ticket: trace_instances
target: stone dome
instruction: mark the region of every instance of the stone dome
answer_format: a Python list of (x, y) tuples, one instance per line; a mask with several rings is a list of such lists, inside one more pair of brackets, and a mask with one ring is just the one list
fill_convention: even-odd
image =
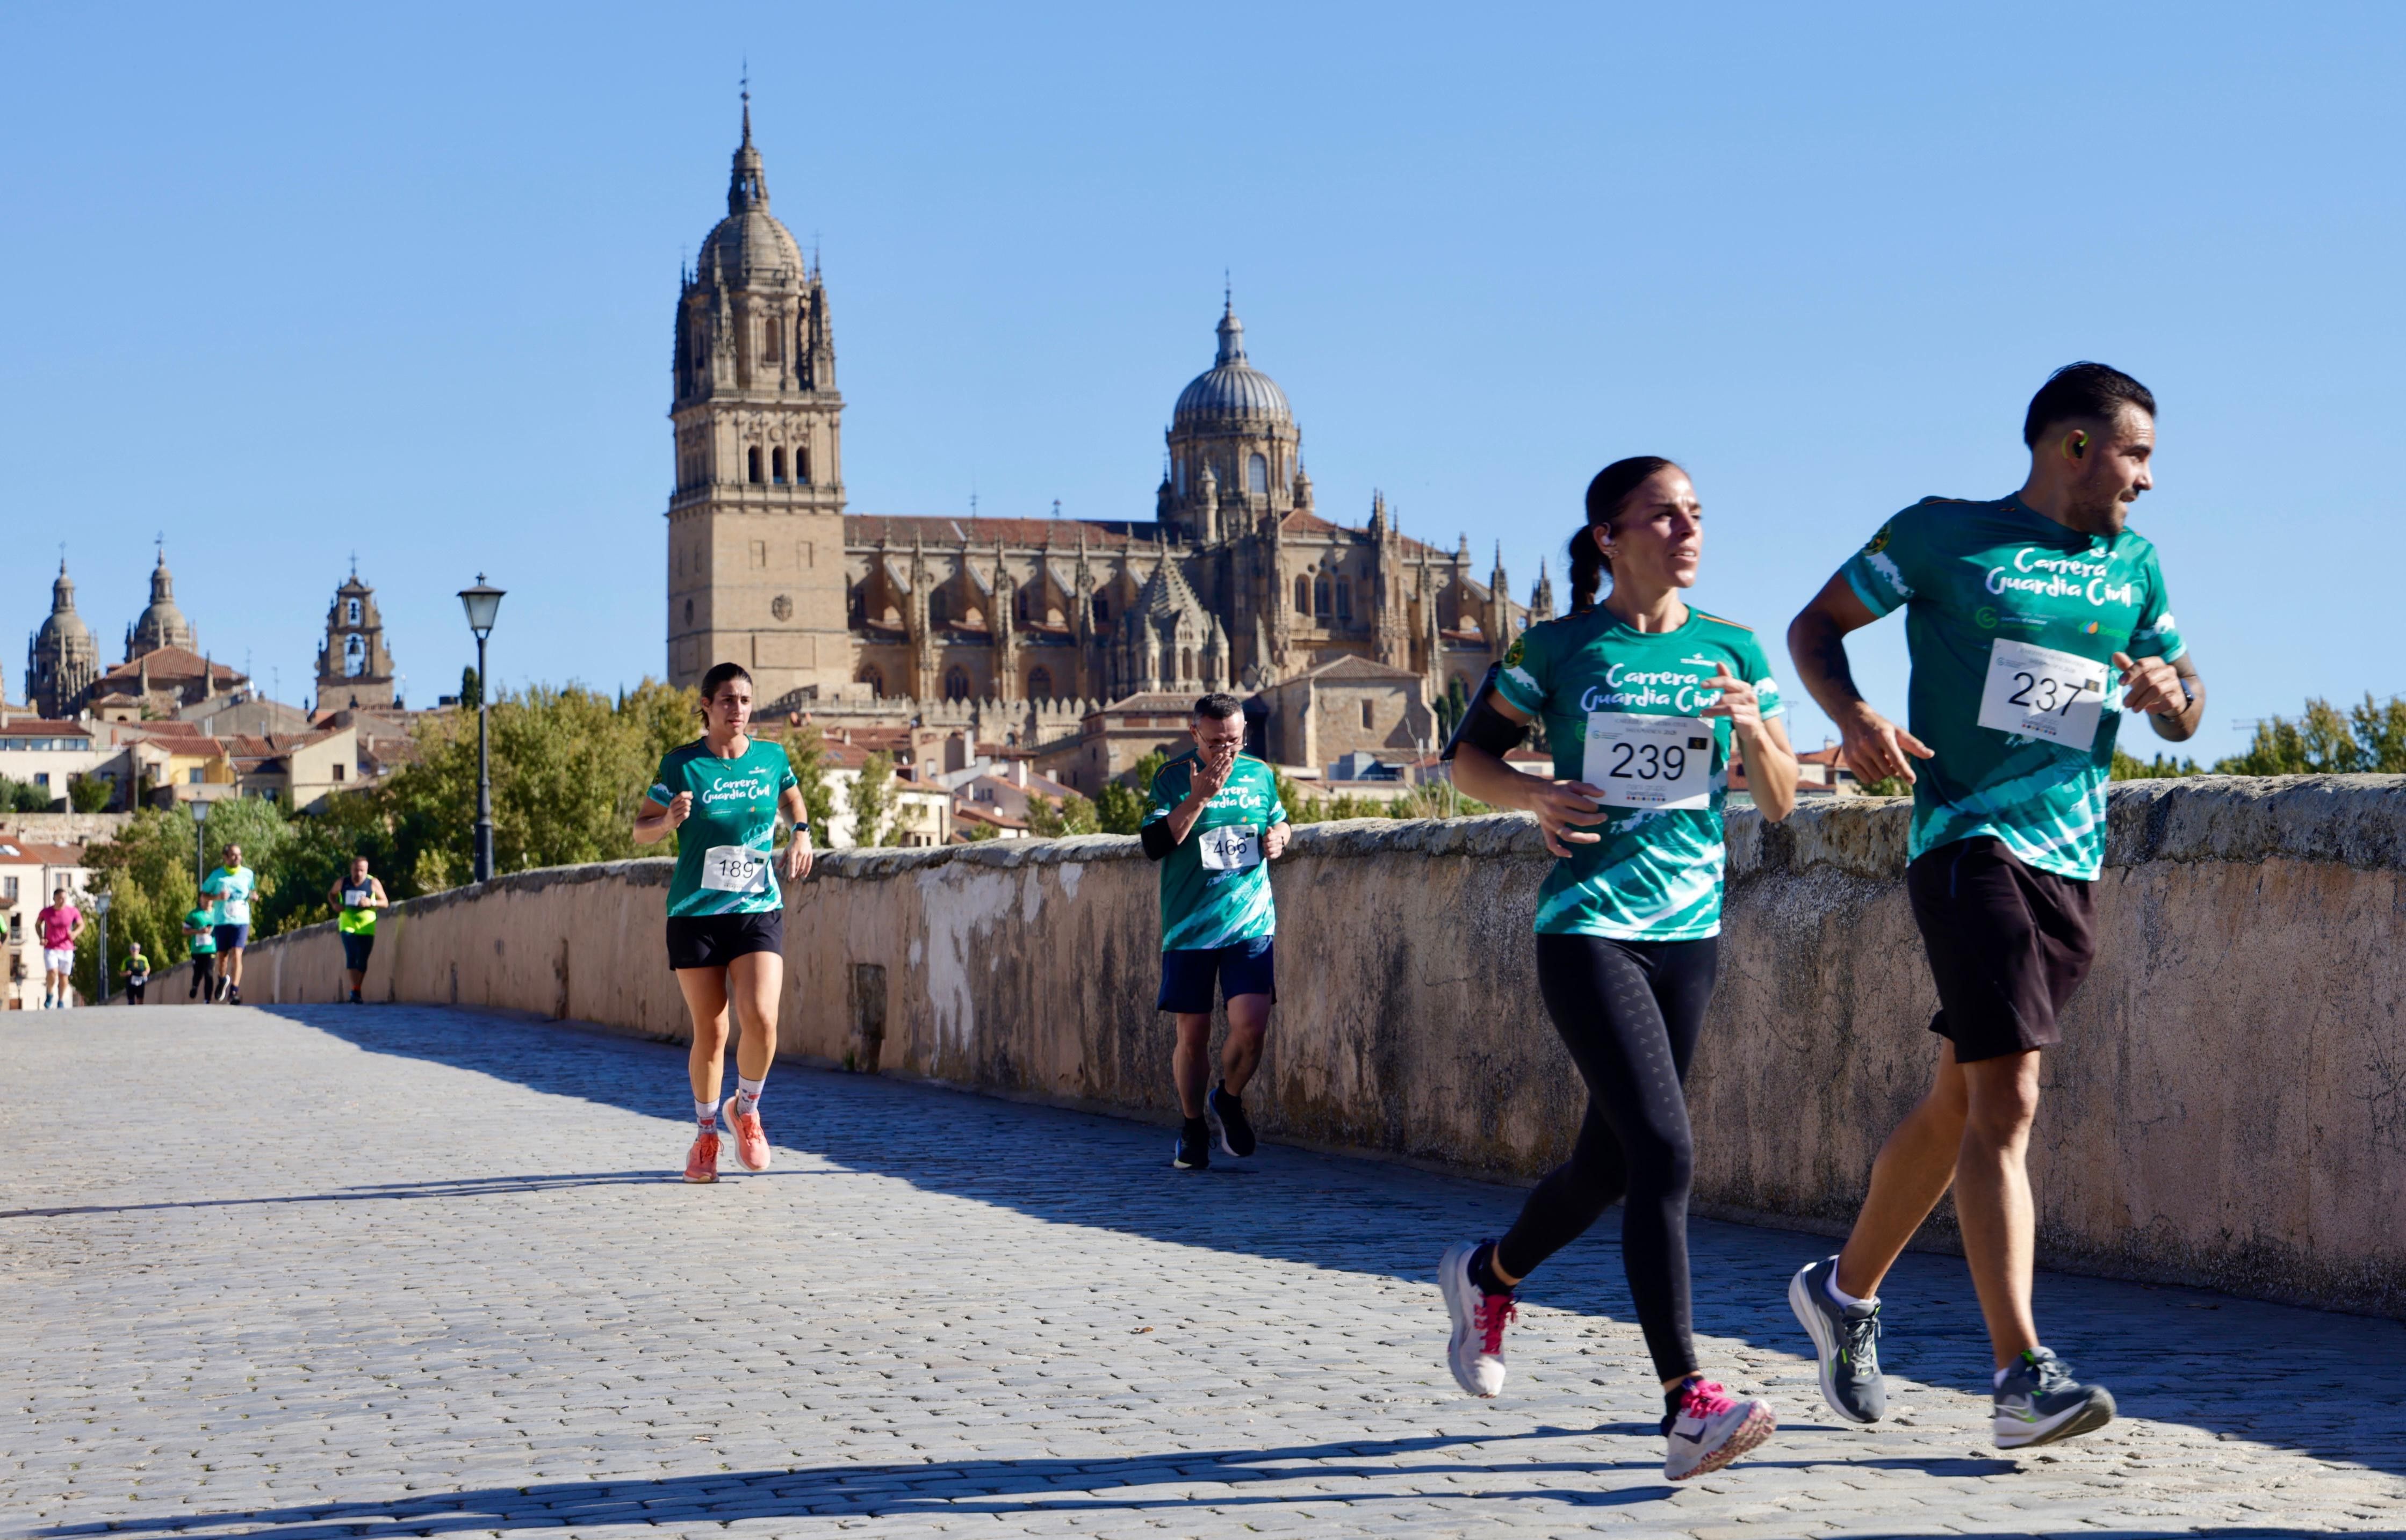
[(762, 159), (752, 140), (747, 98), (744, 108), (742, 142), (733, 156), (726, 218), (717, 223), (704, 241), (697, 267), (706, 276), (715, 272), (737, 288), (752, 288), (754, 279), (781, 276), (798, 284), (804, 272), (799, 246), (788, 230), (771, 214)]
[(53, 583), (53, 610), (41, 624), (35, 635), (35, 647), (42, 651), (63, 646), (69, 652), (96, 656), (96, 645), (91, 632), (74, 608), (75, 585), (67, 573), (63, 560), (59, 575)]
[(145, 653), (171, 646), (197, 652), (198, 646), (193, 629), (173, 598), (172, 576), (161, 552), (151, 578), (149, 603), (134, 624), (129, 644), (127, 662)]
[(1219, 352), (1213, 367), (1191, 382), (1180, 394), (1173, 412), (1173, 427), (1201, 426), (1220, 422), (1256, 423), (1266, 421), (1290, 424), (1293, 416), (1287, 399), (1273, 380), (1249, 364), (1244, 351), (1242, 323), (1234, 317), (1231, 303), (1218, 324)]

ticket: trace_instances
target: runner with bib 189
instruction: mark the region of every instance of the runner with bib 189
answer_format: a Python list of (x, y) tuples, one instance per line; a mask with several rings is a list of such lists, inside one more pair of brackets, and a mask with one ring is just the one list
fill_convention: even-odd
[[(781, 812), (793, 829), (781, 864), (785, 881), (802, 880), (813, 865), (808, 816), (800, 786), (783, 746), (748, 737), (753, 685), (747, 671), (729, 661), (710, 668), (700, 685), (704, 736), (666, 755), (633, 824), (634, 841), (650, 845), (676, 831), (680, 843), (668, 897), (667, 951), (694, 1027), (688, 1068), (698, 1131), (683, 1174), (687, 1183), (715, 1182), (721, 1118), (735, 1140), (737, 1163), (751, 1172), (768, 1169), (771, 1153), (757, 1109), (773, 1053), (783, 978), (784, 899), (772, 869), (774, 827)], [(741, 1018), (737, 1094), (719, 1103), (730, 1009)]]
[[(2023, 426), (2031, 470), (2019, 491), (1992, 502), (1929, 499), (1892, 516), (1790, 625), (1789, 644), (1802, 681), (1843, 732), (1846, 762), (1863, 782), (1902, 777), (1914, 792), (1906, 890), (1940, 1000), (1936, 1081), (1877, 1153), (1865, 1203), (1840, 1254), (1803, 1268), (1790, 1282), (1790, 1305), (1818, 1347), (1824, 1399), (1848, 1421), (1875, 1422), (1886, 1410), (1877, 1349), (1880, 1282), (1950, 1184), (1967, 1259), (1994, 1352), (1993, 1437), (2006, 1449), (2048, 1443), (2104, 1427), (2116, 1409), (2106, 1389), (2080, 1383), (2039, 1338), (2031, 1307), (2035, 1220), (2025, 1156), (2039, 1097), (2041, 1053), (2059, 1040), (2058, 1021), (2094, 957), (2091, 885), (2102, 869), (2108, 775), (2123, 713), (2144, 713), (2158, 736), (2178, 742), (2197, 729), (2204, 695), (2170, 612), (2155, 547), (2125, 524), (2129, 504), (2151, 487), (2156, 402), (2134, 378), (2086, 361), (2059, 370), (2031, 402)], [(1908, 728), (1899, 728), (1864, 700), (1851, 678), (1844, 637), (1903, 607), (1911, 665)]]
[[(1633, 1299), (1665, 1399), (1666, 1476), (1677, 1480), (1719, 1469), (1768, 1438), (1776, 1423), (1766, 1402), (1732, 1395), (1702, 1374), (1692, 1338), (1686, 1226), (1693, 1149), (1683, 1086), (1714, 984), (1724, 869), (1723, 810), (1734, 751), (1762, 815), (1780, 820), (1793, 808), (1798, 769), (1783, 728), (1779, 690), (1753, 632), (1684, 603), (1701, 564), (1702, 510), (1688, 474), (1667, 459), (1642, 456), (1608, 465), (1587, 488), (1587, 523), (1572, 540), (1573, 613), (1530, 628), (1472, 701), (1447, 753), (1466, 796), (1535, 813), (1556, 864), (1539, 890), (1535, 925), (1538, 984), (1550, 1017), (1590, 1094), (1571, 1159), (1544, 1178), (1501, 1239), (1456, 1243), (1441, 1259), (1438, 1279), (1453, 1322), (1449, 1364), (1465, 1392), (1493, 1397), (1506, 1380), (1504, 1337), (1520, 1281), (1624, 1196), (1623, 1257)], [(1542, 719), (1554, 777), (1523, 774), (1502, 757)], [(1608, 572), (1612, 587), (1600, 604), (1595, 593)]]

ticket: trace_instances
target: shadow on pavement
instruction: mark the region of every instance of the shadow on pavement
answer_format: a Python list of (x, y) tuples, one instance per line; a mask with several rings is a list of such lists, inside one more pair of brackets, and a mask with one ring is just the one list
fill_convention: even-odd
[[(1546, 1438), (1592, 1438), (1589, 1433), (1545, 1427), (1518, 1434), (1456, 1434), (1258, 1449), (1187, 1450), (1099, 1460), (1036, 1458), (834, 1465), (650, 1479), (602, 1479), (432, 1493), (364, 1502), (307, 1504), (278, 1509), (163, 1515), (31, 1531), (41, 1536), (96, 1532), (134, 1535), (232, 1532), (280, 1540), (321, 1540), (386, 1533), (434, 1534), (536, 1526), (668, 1525), (804, 1517), (829, 1519), (928, 1515), (1083, 1515), (1391, 1502), (1425, 1505), (1433, 1493), (1381, 1486), (1408, 1478), (1479, 1476), (1620, 1478), (1620, 1486), (1492, 1488), (1442, 1494), (1451, 1502), (1543, 1502), (1576, 1510), (1668, 1500), (1677, 1489), (1661, 1478), (1657, 1456), (1627, 1460), (1409, 1461), (1413, 1455)], [(2014, 1462), (1939, 1458), (1844, 1462), (1848, 1467), (1904, 1470), (1954, 1478), (2014, 1475)], [(2088, 1534), (2293, 1534), (2289, 1530), (2084, 1532)], [(1836, 1466), (1841, 1462), (1748, 1461), (1748, 1468)], [(1283, 1491), (1249, 1492), (1246, 1487), (1301, 1482)]]
[[(1169, 1129), (873, 1077), (783, 1067), (763, 1107), (774, 1142), (845, 1166), (1059, 1222), (1299, 1264), (1414, 1279), (1430, 1279), (1437, 1254), (1453, 1239), (1501, 1233), (1519, 1208), (1520, 1190), (1274, 1146), (1241, 1166), (1189, 1174), (1168, 1168)], [(2406, 1322), (2274, 1306), (2188, 1290), (2041, 1273), (2037, 1305), (2056, 1349), (2112, 1389), (2126, 1416), (2187, 1425), (2406, 1476)], [(682, 1123), (689, 1107), (682, 1047), (437, 1007), (255, 1007), (377, 1053), (419, 1058)], [(1794, 1268), (1835, 1248), (1821, 1236), (1697, 1220), (1691, 1235), (1696, 1332), (1809, 1357), (1810, 1346), (1784, 1301)], [(1986, 1397), (1992, 1363), (1974, 1296), (1960, 1259), (1911, 1253), (1886, 1284), (1882, 1360), (1890, 1375)], [(1620, 1263), (1617, 1220), (1611, 1216), (1550, 1262), (1521, 1293), (1530, 1304), (1633, 1321)]]
[[(624, 1184), (658, 1184), (675, 1180), (673, 1173), (647, 1169), (635, 1171), (502, 1176), (418, 1182), (366, 1184), (325, 1193), (234, 1198), (195, 1199), (136, 1204), (68, 1206), (0, 1210), (0, 1220), (171, 1209), (361, 1201), (367, 1199), (424, 1199), (513, 1194)], [(816, 1173), (773, 1170), (746, 1176), (801, 1177)]]

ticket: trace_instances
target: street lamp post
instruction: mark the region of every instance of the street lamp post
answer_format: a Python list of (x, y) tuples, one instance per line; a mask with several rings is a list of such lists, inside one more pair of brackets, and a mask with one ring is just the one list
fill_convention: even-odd
[(195, 827), (195, 873), (196, 890), (205, 880), (205, 828), (210, 809), (209, 801), (196, 797), (190, 804)]
[(490, 686), (487, 665), (487, 641), (496, 620), (499, 604), (505, 591), (489, 586), (480, 572), (475, 586), (460, 591), (459, 595), (477, 644), (478, 714), (478, 761), (477, 811), (474, 830), (474, 881), (488, 882), (494, 874), (488, 741), (488, 709)]
[(105, 889), (94, 896), (94, 906), (98, 921), (98, 965), (96, 983), (97, 998), (104, 1005), (109, 997), (109, 955), (107, 920), (113, 895)]

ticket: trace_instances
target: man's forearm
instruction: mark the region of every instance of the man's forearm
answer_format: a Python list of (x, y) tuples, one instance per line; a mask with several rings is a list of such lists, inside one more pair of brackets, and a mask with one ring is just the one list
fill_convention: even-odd
[(1182, 842), (1209, 805), (1210, 795), (1191, 794), (1169, 812), (1167, 819), (1174, 844)]
[(1833, 718), (1866, 702), (1853, 680), (1843, 629), (1830, 616), (1809, 609), (1792, 621), (1788, 637), (1790, 655), (1799, 677), (1811, 698)]
[(2172, 664), (2176, 674), (2187, 686), (2188, 699), (2182, 712), (2170, 716), (2150, 713), (2149, 721), (2157, 735), (2163, 740), (2175, 742), (2184, 742), (2194, 735), (2201, 724), (2205, 707), (2205, 689), (2195, 667), (2186, 654)]

